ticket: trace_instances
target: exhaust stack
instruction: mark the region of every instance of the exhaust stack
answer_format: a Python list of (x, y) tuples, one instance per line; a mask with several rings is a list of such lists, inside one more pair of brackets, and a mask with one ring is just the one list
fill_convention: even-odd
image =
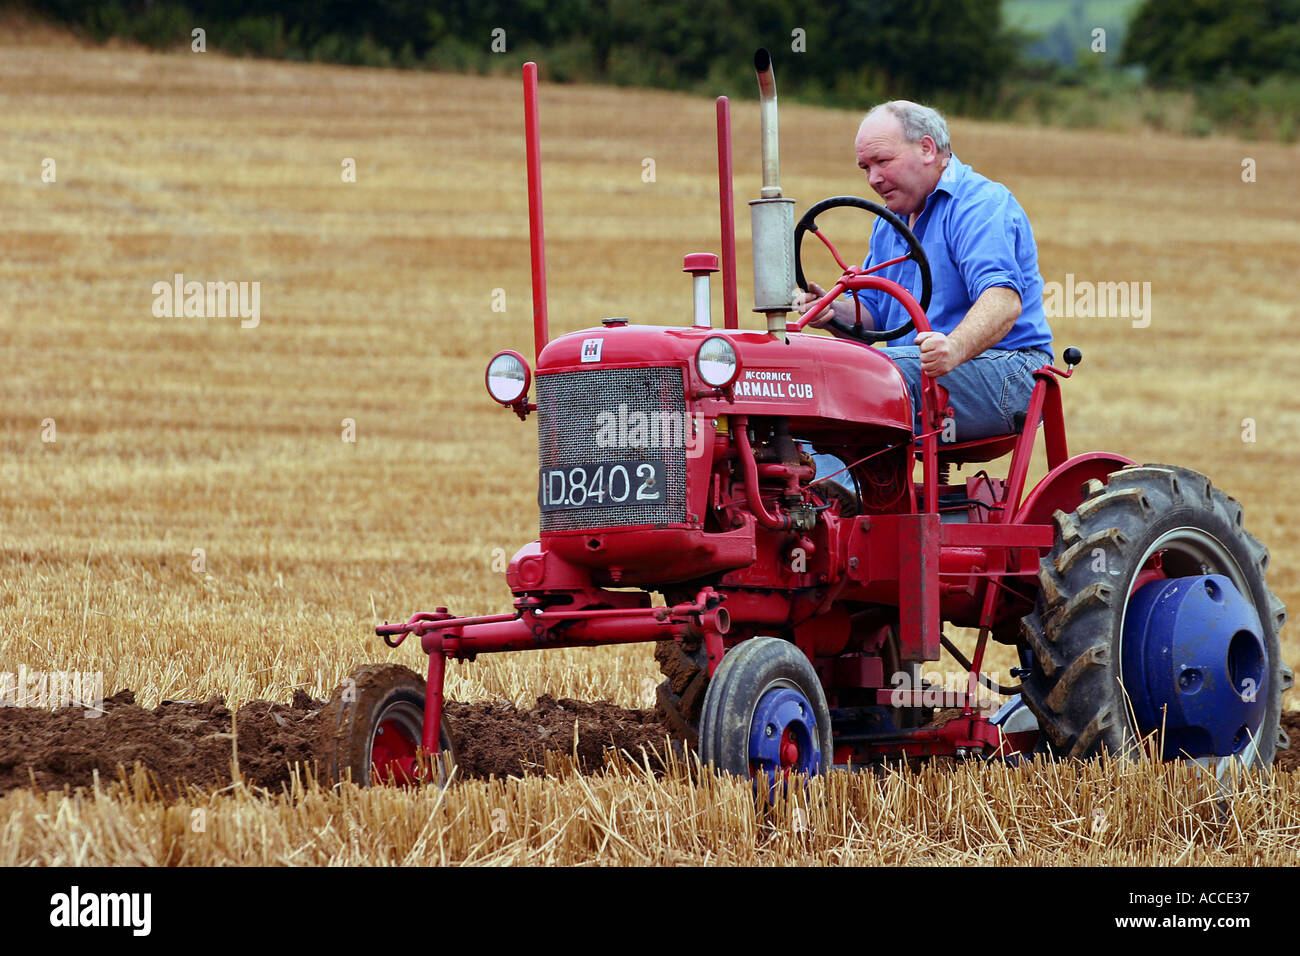
[(779, 156), (777, 99), (775, 82), (770, 53), (764, 48), (755, 53), (755, 68), (759, 85), (762, 163), (762, 182), (761, 199), (780, 198), (782, 194), (779, 182)]
[(794, 199), (783, 198), (779, 180), (779, 154), (776, 87), (770, 54), (765, 48), (755, 53), (755, 68), (759, 85), (763, 182), (759, 200), (750, 200), (754, 265), (755, 311), (767, 314), (769, 332), (784, 334), (785, 314), (792, 310), (795, 289), (793, 234), (794, 230)]

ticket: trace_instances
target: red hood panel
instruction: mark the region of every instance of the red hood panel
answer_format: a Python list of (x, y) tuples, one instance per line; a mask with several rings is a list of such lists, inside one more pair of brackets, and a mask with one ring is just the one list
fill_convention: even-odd
[(877, 350), (819, 334), (791, 333), (786, 342), (765, 332), (644, 326), (583, 329), (557, 338), (544, 347), (538, 369), (538, 374), (610, 367), (681, 365), (686, 369), (687, 395), (708, 389), (696, 373), (694, 356), (705, 338), (723, 334), (735, 344), (743, 368), (734, 388), (735, 404), (710, 398), (694, 403), (716, 414), (785, 415), (800, 419), (818, 418), (911, 430), (912, 412), (906, 384), (896, 366)]

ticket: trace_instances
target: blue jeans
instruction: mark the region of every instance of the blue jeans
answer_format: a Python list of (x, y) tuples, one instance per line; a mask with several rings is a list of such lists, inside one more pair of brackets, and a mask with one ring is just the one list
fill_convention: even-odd
[[(1035, 382), (1033, 372), (1052, 361), (1051, 353), (1038, 349), (1005, 350), (989, 349), (936, 380), (949, 391), (949, 402), (954, 412), (955, 433), (949, 437), (952, 442), (962, 442), (1020, 431)], [(878, 350), (898, 366), (908, 385), (914, 413), (914, 432), (921, 432), (921, 404), (919, 347), (915, 346), (885, 347)], [(817, 477), (825, 477), (843, 468), (845, 463), (831, 454), (813, 454), (810, 444), (802, 443), (817, 465)], [(845, 473), (834, 479), (851, 488), (852, 479)], [(942, 446), (945, 436), (942, 432), (939, 437)]]
[[(946, 437), (955, 442), (962, 442), (1020, 431), (1035, 382), (1033, 372), (1052, 361), (1051, 353), (1038, 349), (1005, 350), (992, 348), (964, 362), (951, 372), (936, 381), (949, 391), (949, 402), (954, 412), (955, 435), (939, 435), (941, 443)], [(897, 365), (907, 382), (913, 406), (915, 432), (921, 432), (920, 417), (921, 403), (919, 346), (901, 346), (883, 348), (878, 350)]]

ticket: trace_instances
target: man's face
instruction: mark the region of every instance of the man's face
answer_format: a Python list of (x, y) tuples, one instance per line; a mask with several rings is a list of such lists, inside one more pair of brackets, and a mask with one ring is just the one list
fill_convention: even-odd
[(868, 183), (892, 212), (905, 217), (920, 210), (926, 198), (933, 190), (942, 172), (939, 156), (931, 137), (923, 137), (920, 143), (910, 143), (905, 140), (900, 120), (887, 110), (883, 110), (862, 123), (855, 141), (855, 150), (858, 164), (867, 174)]

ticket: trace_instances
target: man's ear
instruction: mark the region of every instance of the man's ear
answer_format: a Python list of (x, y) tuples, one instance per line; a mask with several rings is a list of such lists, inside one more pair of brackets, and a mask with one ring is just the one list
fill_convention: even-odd
[(937, 145), (932, 137), (928, 135), (924, 135), (920, 141), (920, 145), (922, 150), (923, 161), (927, 166), (936, 161), (939, 155)]

